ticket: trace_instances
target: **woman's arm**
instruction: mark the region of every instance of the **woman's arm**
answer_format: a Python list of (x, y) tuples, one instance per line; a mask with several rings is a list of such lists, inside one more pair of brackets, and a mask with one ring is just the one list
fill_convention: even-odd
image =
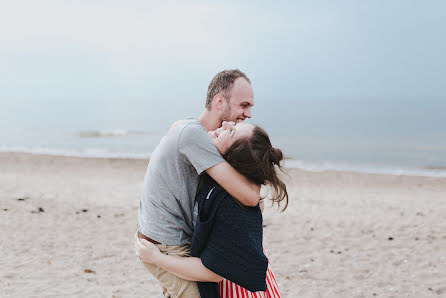
[(152, 264), (162, 268), (167, 271), (183, 279), (194, 281), (215, 282), (220, 282), (223, 278), (206, 268), (198, 257), (184, 257), (162, 254), (155, 245), (144, 239), (141, 239), (137, 237), (135, 243), (135, 249), (136, 253), (140, 258), (142, 262)]

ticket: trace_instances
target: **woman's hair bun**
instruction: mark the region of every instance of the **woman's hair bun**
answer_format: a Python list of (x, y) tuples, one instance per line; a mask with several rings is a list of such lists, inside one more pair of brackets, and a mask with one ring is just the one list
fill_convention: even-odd
[(283, 158), (283, 154), (281, 150), (277, 148), (272, 148), (271, 153), (271, 159), (274, 164), (279, 165), (280, 162)]

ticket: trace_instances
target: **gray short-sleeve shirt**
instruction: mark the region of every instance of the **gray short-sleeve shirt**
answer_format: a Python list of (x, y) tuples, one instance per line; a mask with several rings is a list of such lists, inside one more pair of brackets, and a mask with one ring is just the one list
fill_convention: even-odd
[(191, 119), (171, 128), (162, 139), (152, 154), (146, 173), (138, 213), (138, 223), (140, 231), (145, 235), (155, 240), (168, 245), (181, 245), (191, 241), (194, 226), (197, 214), (195, 199), (200, 174), (208, 168), (225, 161), (213, 143), (206, 130), (199, 120)]

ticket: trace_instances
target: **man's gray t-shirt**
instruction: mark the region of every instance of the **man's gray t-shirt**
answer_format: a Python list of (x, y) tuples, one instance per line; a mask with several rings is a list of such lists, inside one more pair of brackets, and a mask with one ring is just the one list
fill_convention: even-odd
[(199, 180), (199, 175), (208, 168), (225, 161), (213, 143), (206, 130), (199, 120), (191, 119), (173, 127), (168, 131), (167, 135), (162, 138), (159, 144), (151, 155), (150, 160), (144, 180), (144, 184), (138, 212), (138, 223), (141, 233), (161, 243), (169, 245), (181, 245), (191, 241), (198, 208), (194, 202)]

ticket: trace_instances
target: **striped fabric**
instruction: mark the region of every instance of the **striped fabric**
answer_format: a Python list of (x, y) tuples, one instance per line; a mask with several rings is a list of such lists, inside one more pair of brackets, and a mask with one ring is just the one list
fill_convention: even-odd
[[(265, 292), (261, 291), (257, 292), (251, 292), (240, 286), (228, 280), (224, 279), (219, 283), (220, 294), (221, 298), (279, 298), (281, 297), (278, 285), (274, 274), (272, 270), (271, 265), (268, 258), (268, 264), (266, 278), (267, 285), (267, 289)], [(265, 249), (264, 251), (266, 256)]]

